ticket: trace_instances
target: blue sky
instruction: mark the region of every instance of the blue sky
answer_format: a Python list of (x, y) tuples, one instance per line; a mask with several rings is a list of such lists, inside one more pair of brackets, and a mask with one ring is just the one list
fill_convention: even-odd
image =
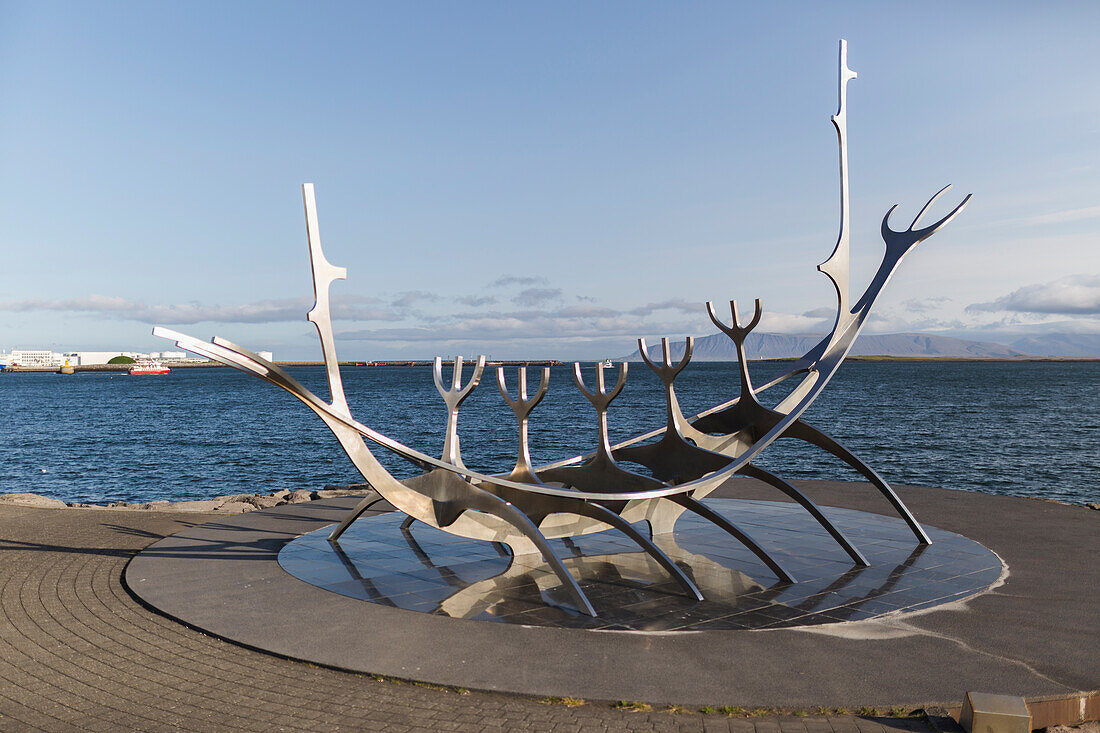
[(315, 338), (303, 315), (313, 301), (299, 185), (315, 182), (327, 258), (349, 269), (349, 280), (334, 286), (341, 358), (414, 358), (482, 352), (498, 357), (594, 358), (624, 354), (636, 338), (712, 333), (702, 302), (764, 299), (763, 331), (820, 332), (834, 303), (829, 281), (814, 269), (835, 244), (838, 209), (835, 133), (837, 41), (849, 39), (849, 64), (860, 76), (848, 86), (854, 285), (858, 290), (878, 264), (881, 216), (896, 202), (910, 218), (941, 185), (954, 183), (950, 205), (971, 191), (975, 197), (961, 217), (911, 254), (884, 295), (871, 328), (1007, 340), (1033, 330), (1100, 333), (1100, 46), (1096, 3), (827, 3), (742, 5), (731, 3), (34, 3), (0, 3), (0, 243), (0, 348), (157, 349), (166, 345), (148, 333), (158, 323), (205, 338), (216, 334), (287, 359), (316, 358)]

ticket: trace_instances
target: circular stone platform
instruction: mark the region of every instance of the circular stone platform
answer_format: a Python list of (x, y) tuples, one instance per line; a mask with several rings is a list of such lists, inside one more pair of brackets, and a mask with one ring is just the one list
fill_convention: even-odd
[(706, 599), (699, 603), (621, 532), (611, 530), (550, 543), (596, 608), (597, 618), (578, 612), (559, 580), (538, 554), (513, 558), (505, 546), (458, 537), (418, 522), (403, 530), (404, 515), (393, 513), (359, 519), (335, 544), (327, 541), (331, 526), (312, 531), (287, 544), (279, 553), (279, 564), (290, 574), (317, 587), (371, 603), (454, 618), (568, 628), (638, 631), (679, 631), (777, 628), (863, 620), (890, 613), (914, 611), (956, 601), (986, 589), (1000, 578), (1004, 566), (994, 553), (961, 535), (926, 526), (932, 545), (921, 545), (902, 519), (846, 509), (828, 509), (830, 519), (868, 559), (869, 566), (857, 566), (842, 548), (802, 507), (790, 503), (737, 499), (709, 499), (709, 507), (736, 522), (796, 578), (796, 583), (783, 582), (743, 545), (719, 527), (692, 513), (681, 516), (672, 535), (654, 537), (654, 542), (693, 579)]
[[(692, 568), (709, 601), (693, 605), (614, 531), (572, 542), (586, 558), (566, 562), (582, 580), (600, 616), (595, 622), (546, 603), (567, 602), (526, 558), (493, 583), (509, 562), (489, 543), (476, 543), (480, 558), (469, 563), (461, 542), (416, 523), (411, 529), (412, 545), (400, 529), (400, 514), (364, 518), (339, 543), (345, 559), (324, 548), (328, 528), (359, 501), (353, 497), (285, 506), (218, 520), (159, 540), (130, 561), (124, 579), (128, 588), (148, 605), (195, 628), (250, 647), (327, 666), (446, 685), (548, 696), (711, 705), (806, 707), (861, 704), (888, 705), (960, 700), (967, 688), (1042, 696), (1094, 688), (1100, 676), (1095, 649), (1095, 586), (1087, 592), (1097, 565), (1097, 512), (1039, 501), (918, 487), (899, 487), (897, 491), (932, 535), (933, 544), (922, 550), (873, 487), (858, 483), (797, 481), (873, 563), (862, 570), (815, 525), (802, 532), (805, 512), (752, 481), (734, 480), (706, 500), (735, 521), (742, 521), (802, 582), (784, 586), (736, 542), (684, 516), (676, 528), (677, 560)], [(574, 548), (555, 542), (561, 557), (573, 557)]]

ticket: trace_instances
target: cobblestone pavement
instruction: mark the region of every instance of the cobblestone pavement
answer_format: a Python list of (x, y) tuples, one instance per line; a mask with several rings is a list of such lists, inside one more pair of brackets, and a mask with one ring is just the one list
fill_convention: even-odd
[[(887, 730), (928, 731), (923, 720), (830, 715), (733, 717), (717, 712), (655, 710), (624, 711), (607, 702), (590, 701), (578, 706), (502, 694), (437, 689), (321, 668), (271, 656), (212, 638), (152, 612), (135, 601), (120, 581), (125, 562), (143, 547), (190, 524), (208, 521), (211, 517), (153, 512), (31, 508), (6, 505), (0, 508), (0, 730), (89, 731), (112, 730), (368, 730), (725, 731), (772, 733), (880, 733)], [(287, 618), (286, 624), (313, 624), (322, 620)]]

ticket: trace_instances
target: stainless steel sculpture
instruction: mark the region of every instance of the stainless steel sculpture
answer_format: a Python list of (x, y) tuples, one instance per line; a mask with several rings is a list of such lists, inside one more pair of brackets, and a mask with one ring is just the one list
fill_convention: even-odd
[[(455, 359), (450, 387), (445, 386), (439, 357), (434, 364), (435, 383), (448, 409), (443, 455), (437, 458), (415, 450), (356, 421), (349, 410), (338, 369), (328, 294), (333, 281), (346, 278), (346, 270), (329, 264), (321, 249), (313, 185), (304, 184), (303, 192), (316, 302), (307, 317), (318, 329), (332, 401), (323, 401), (274, 364), (220, 337), (209, 343), (158, 326), (153, 333), (175, 341), (180, 347), (257, 376), (289, 392), (321, 417), (377, 496), (364, 499), (333, 531), (329, 540), (338, 548), (339, 536), (370, 507), (384, 499), (413, 519), (456, 535), (507, 544), (515, 556), (539, 552), (582, 613), (597, 612), (546, 539), (615, 529), (627, 535), (693, 598), (703, 598), (693, 580), (652, 541), (671, 531), (679, 514), (688, 510), (716, 524), (760, 558), (783, 583), (797, 581), (770, 552), (730, 519), (719, 515), (700, 500), (734, 475), (750, 476), (774, 487), (803, 506), (859, 566), (868, 561), (811, 500), (786, 481), (754, 465), (751, 461), (777, 438), (793, 438), (810, 443), (842, 459), (868, 479), (910, 527), (920, 545), (931, 540), (888, 484), (870, 467), (830, 437), (800, 419), (840, 366), (863, 326), (873, 304), (906, 253), (950, 222), (970, 200), (969, 195), (947, 215), (927, 227), (916, 226), (947, 187), (930, 198), (907, 229), (896, 231), (889, 227), (890, 208), (880, 226), (886, 249), (875, 277), (853, 305), (849, 291), (849, 214), (846, 115), (846, 84), (857, 75), (847, 67), (845, 41), (840, 41), (839, 110), (831, 119), (837, 132), (840, 155), (841, 222), (838, 240), (830, 257), (817, 268), (835, 284), (838, 312), (831, 332), (780, 376), (757, 388), (749, 377), (744, 342), (761, 318), (760, 300), (748, 325), (742, 325), (736, 303), (731, 301), (732, 323), (726, 326), (710, 303), (705, 304), (714, 324), (732, 339), (738, 352), (741, 394), (689, 419), (683, 415), (675, 394), (674, 379), (691, 361), (693, 342), (688, 338), (682, 359), (673, 366), (667, 339), (662, 339), (663, 361), (652, 361), (643, 339), (638, 342), (642, 359), (665, 386), (667, 425), (612, 447), (607, 436), (608, 408), (626, 382), (627, 363), (621, 364), (615, 386), (608, 391), (602, 364), (597, 365), (595, 391), (587, 389), (578, 363), (574, 365), (574, 381), (597, 412), (598, 442), (595, 452), (536, 468), (532, 465), (527, 440), (528, 419), (549, 388), (549, 370), (544, 368), (536, 395), (528, 397), (526, 369), (518, 372), (518, 396), (509, 395), (503, 368), (497, 370), (497, 386), (519, 422), (516, 466), (507, 475), (491, 475), (468, 468), (461, 458), (457, 427), (459, 407), (481, 380), (486, 358), (479, 358), (470, 380), (462, 386), (462, 359)], [(369, 440), (418, 466), (424, 473), (400, 482), (380, 464), (368, 446)], [(771, 408), (764, 406), (757, 396), (791, 377), (802, 377), (795, 389)], [(631, 525), (644, 519), (650, 527), (648, 539)], [(624, 461), (646, 468), (649, 476), (623, 467)]]

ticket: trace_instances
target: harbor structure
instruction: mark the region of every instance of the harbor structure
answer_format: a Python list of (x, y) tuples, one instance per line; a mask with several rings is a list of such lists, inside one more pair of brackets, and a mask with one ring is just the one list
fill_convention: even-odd
[[(189, 355), (183, 351), (164, 351), (144, 352), (122, 351), (72, 351), (58, 352), (47, 349), (13, 349), (9, 352), (0, 354), (0, 367), (14, 367), (33, 369), (106, 365), (113, 359), (120, 356), (127, 357), (136, 361), (155, 361), (175, 363), (193, 363), (204, 362), (208, 360)], [(265, 358), (274, 359), (271, 351), (261, 353)]]

